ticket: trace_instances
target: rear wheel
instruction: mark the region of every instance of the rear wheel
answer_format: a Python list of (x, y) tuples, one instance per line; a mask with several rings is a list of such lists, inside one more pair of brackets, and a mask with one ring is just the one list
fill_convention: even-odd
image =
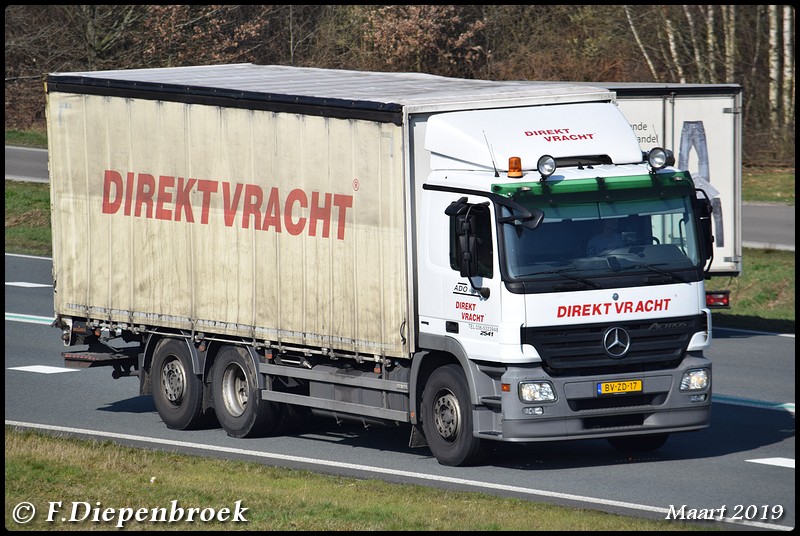
[(213, 366), (211, 385), (215, 412), (222, 427), (229, 436), (240, 438), (268, 435), (274, 431), (279, 421), (278, 409), (276, 405), (262, 399), (254, 363), (245, 349), (231, 346), (227, 346), (220, 351)]
[(202, 411), (203, 383), (192, 371), (192, 363), (189, 350), (185, 342), (175, 339), (162, 339), (155, 347), (152, 368), (154, 379), (153, 393), (154, 403), (161, 419), (170, 429), (192, 429), (207, 423)]
[(608, 438), (608, 441), (612, 447), (623, 452), (648, 452), (657, 450), (665, 444), (668, 438), (669, 434), (650, 434), (652, 435), (632, 436), (621, 436)]
[(456, 365), (446, 365), (435, 370), (430, 377), (423, 391), (422, 408), (423, 428), (427, 442), (432, 453), (442, 465), (461, 466), (477, 463), (484, 457), (487, 449), (486, 442), (473, 436), (473, 421), (467, 381), (460, 367)]

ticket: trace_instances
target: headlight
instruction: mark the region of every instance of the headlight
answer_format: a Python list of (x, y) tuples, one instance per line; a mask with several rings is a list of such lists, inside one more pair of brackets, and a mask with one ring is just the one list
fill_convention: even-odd
[(710, 384), (709, 370), (705, 368), (701, 369), (694, 369), (685, 372), (681, 380), (680, 389), (682, 391), (697, 390), (703, 390), (708, 388)]
[(556, 396), (552, 384), (546, 381), (534, 381), (530, 382), (521, 382), (519, 385), (519, 396), (522, 401), (527, 403), (536, 402), (552, 402), (556, 400)]

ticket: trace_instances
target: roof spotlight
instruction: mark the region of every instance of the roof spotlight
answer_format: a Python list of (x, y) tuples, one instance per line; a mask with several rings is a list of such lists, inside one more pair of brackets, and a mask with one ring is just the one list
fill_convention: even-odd
[(553, 156), (548, 155), (544, 155), (540, 157), (537, 163), (537, 169), (541, 175), (541, 180), (546, 180), (550, 176), (556, 171), (556, 162)]
[(672, 151), (659, 147), (655, 147), (648, 152), (647, 161), (653, 171), (657, 171), (665, 167), (674, 165), (675, 161)]

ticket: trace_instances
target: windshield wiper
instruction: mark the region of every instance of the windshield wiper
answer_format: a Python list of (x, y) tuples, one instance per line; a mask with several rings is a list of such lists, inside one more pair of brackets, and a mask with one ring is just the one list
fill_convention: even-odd
[(562, 276), (595, 288), (601, 288), (601, 285), (591, 280), (583, 278), (567, 273), (567, 270), (564, 269), (552, 270), (544, 272), (540, 272), (535, 275), (557, 274)]
[[(616, 258), (612, 256), (609, 260), (609, 265), (617, 271), (636, 269), (645, 269), (650, 271), (667, 277), (671, 280), (676, 280), (685, 283), (689, 281), (672, 272), (667, 271), (657, 267), (656, 265), (650, 264), (638, 264), (626, 266), (620, 266)], [(610, 262), (613, 258), (615, 262)]]

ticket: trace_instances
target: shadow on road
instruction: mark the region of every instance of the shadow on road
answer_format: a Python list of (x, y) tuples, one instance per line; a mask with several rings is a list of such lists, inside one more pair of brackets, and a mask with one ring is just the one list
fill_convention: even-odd
[[(712, 417), (710, 427), (702, 431), (673, 434), (662, 448), (655, 452), (630, 454), (621, 452), (611, 447), (605, 439), (599, 439), (525, 444), (495, 443), (486, 465), (517, 469), (554, 470), (615, 465), (627, 465), (644, 462), (671, 461), (686, 459), (714, 458), (738, 452), (746, 452), (792, 438), (795, 433), (794, 415), (789, 412), (739, 406), (721, 403), (712, 403)], [(326, 441), (354, 447), (374, 449), (392, 453), (404, 452), (430, 458), (430, 451), (426, 448), (411, 449), (408, 445), (410, 430), (408, 426), (392, 427), (370, 426), (349, 422), (336, 423), (333, 419), (322, 418), (306, 425), (303, 432), (294, 436), (312, 441)], [(742, 423), (747, 423), (747, 430), (742, 430)]]
[(117, 413), (155, 413), (156, 411), (152, 396), (138, 396), (110, 403), (104, 407), (97, 408), (98, 411), (112, 412)]
[[(758, 317), (741, 315), (726, 315), (725, 318), (715, 315), (712, 320), (714, 328), (722, 328), (724, 329), (714, 331), (714, 337), (727, 338), (735, 335), (732, 332), (723, 330), (730, 329), (756, 331), (769, 333), (788, 334), (795, 334), (795, 324), (794, 320), (784, 320), (766, 319)], [(736, 334), (737, 337), (744, 336), (750, 336), (746, 334)]]
[[(603, 439), (596, 439), (525, 444), (492, 442), (492, 451), (485, 464), (497, 467), (543, 471), (619, 465), (625, 466), (637, 463), (713, 458), (739, 452), (746, 452), (794, 438), (795, 432), (795, 421), (793, 413), (778, 410), (713, 402), (710, 428), (699, 431), (673, 434), (661, 449), (646, 453), (624, 453), (613, 448)], [(321, 441), (391, 453), (405, 453), (432, 459), (428, 447), (409, 448), (410, 425), (386, 426), (322, 417), (307, 416), (297, 432), (286, 435), (312, 442)], [(110, 404), (97, 410), (122, 413), (152, 413), (158, 418), (151, 396), (138, 396)], [(203, 429), (219, 428), (217, 421), (213, 419)], [(242, 448), (253, 448), (244, 443)]]

